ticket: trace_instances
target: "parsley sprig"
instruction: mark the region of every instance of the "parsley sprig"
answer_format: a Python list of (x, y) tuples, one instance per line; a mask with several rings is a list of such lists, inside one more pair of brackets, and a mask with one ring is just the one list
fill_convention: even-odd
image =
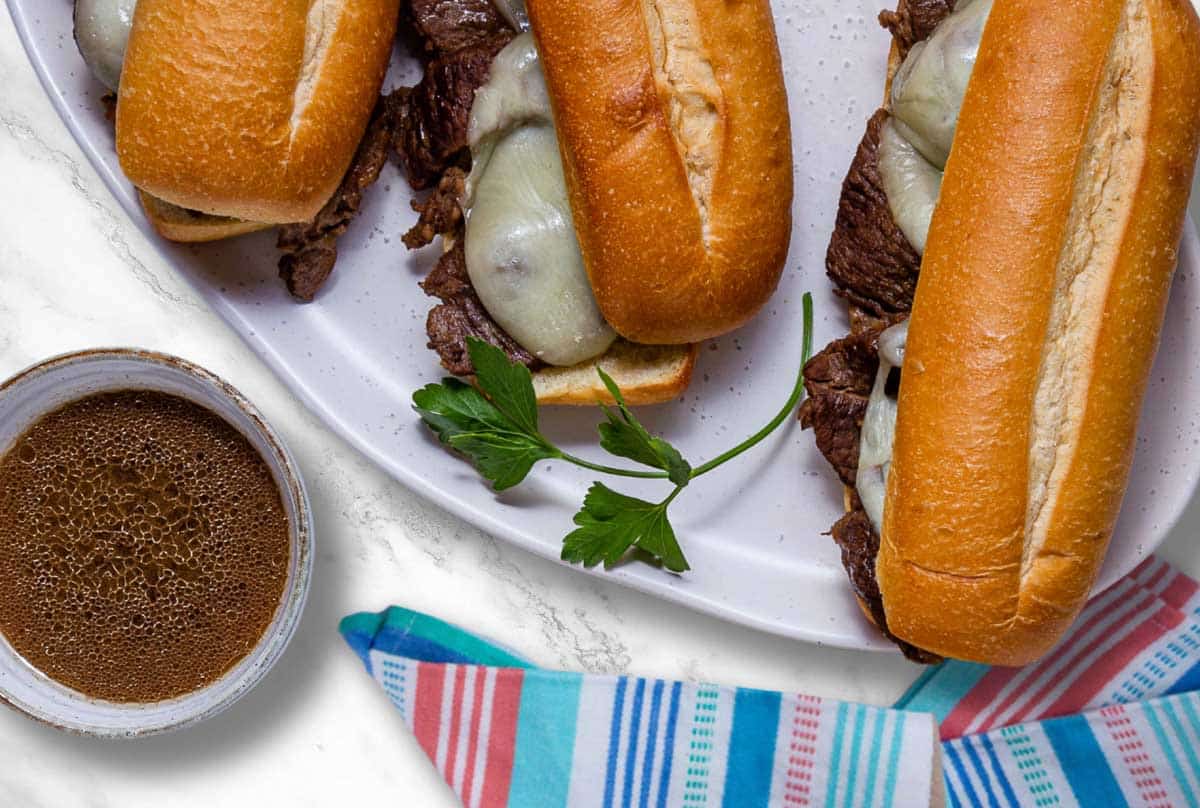
[(675, 488), (657, 504), (630, 496), (595, 481), (574, 518), (575, 528), (563, 540), (562, 560), (591, 567), (603, 562), (608, 567), (618, 564), (634, 547), (657, 560), (669, 571), (682, 573), (690, 568), (668, 517), (668, 509), (692, 480), (710, 472), (756, 446), (790, 417), (804, 393), (802, 369), (812, 355), (812, 295), (803, 295), (803, 338), (801, 370), (788, 400), (775, 417), (757, 433), (712, 460), (694, 468), (671, 443), (649, 433), (626, 404), (618, 385), (600, 368), (598, 372), (616, 406), (601, 406), (606, 420), (599, 424), (600, 446), (609, 454), (653, 470), (623, 468), (590, 462), (561, 450), (539, 431), (536, 400), (530, 371), (522, 364), (510, 362), (502, 351), (482, 341), (468, 338), (468, 350), (476, 371), (476, 387), (451, 377), (420, 389), (413, 396), (414, 409), (444, 444), (467, 458), (498, 492), (520, 484), (540, 460), (558, 460), (611, 476), (669, 481)]

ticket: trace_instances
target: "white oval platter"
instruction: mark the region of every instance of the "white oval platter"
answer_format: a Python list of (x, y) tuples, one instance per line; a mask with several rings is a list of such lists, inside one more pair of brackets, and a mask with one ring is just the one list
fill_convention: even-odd
[[(134, 221), (158, 244), (163, 255), (323, 421), (400, 481), (484, 530), (540, 556), (555, 559), (592, 475), (564, 466), (542, 464), (524, 485), (501, 496), (490, 491), (467, 465), (446, 453), (419, 423), (410, 406), (411, 391), (444, 375), (425, 344), (424, 321), (431, 302), (416, 286), (435, 258), (433, 249), (407, 254), (399, 238), (413, 220), (407, 184), (392, 165), (366, 199), (365, 211), (340, 242), (341, 256), (333, 277), (314, 304), (293, 303), (277, 279), (272, 234), (201, 247), (183, 247), (159, 241), (148, 226), (114, 155), (111, 125), (104, 117), (101, 87), (91, 79), (73, 44), (69, 0), (7, 0), (19, 33), (48, 94), (81, 148)], [(875, 21), (881, 0), (842, 2), (774, 1), (790, 99), (796, 180), (793, 238), (785, 276), (774, 299), (749, 327), (703, 347), (694, 383), (684, 398), (641, 415), (696, 463), (712, 457), (756, 431), (782, 405), (793, 383), (800, 359), (800, 298), (809, 289), (816, 297), (818, 347), (847, 330), (844, 307), (831, 293), (822, 266), (840, 185), (865, 123), (879, 101), (889, 39)], [(597, 574), (715, 615), (778, 635), (842, 647), (890, 650), (862, 618), (840, 567), (837, 549), (825, 533), (841, 513), (841, 489), (812, 443), (794, 422), (749, 455), (696, 483), (673, 505), (672, 519), (694, 570), (679, 578), (638, 562)], [(1196, 417), (1200, 380), (1200, 248), (1189, 223), (1161, 350), (1148, 393), (1131, 486), (1099, 587), (1109, 584), (1153, 551), (1179, 517), (1195, 489), (1200, 469)], [(545, 411), (545, 432), (565, 446), (594, 457), (596, 410)], [(398, 52), (389, 83), (413, 83), (414, 62)], [(662, 497), (661, 485), (613, 484), (634, 495)]]

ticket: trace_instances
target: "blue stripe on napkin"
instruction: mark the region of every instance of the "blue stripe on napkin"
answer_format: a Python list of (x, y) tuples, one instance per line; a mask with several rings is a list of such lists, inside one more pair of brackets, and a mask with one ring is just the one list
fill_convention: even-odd
[(1114, 776), (1085, 716), (1075, 715), (1047, 721), (1042, 726), (1055, 754), (1080, 805), (1085, 806), (1110, 806), (1117, 808), (1128, 804)]
[(722, 808), (754, 808), (758, 806), (767, 806), (769, 801), (776, 740), (779, 722), (781, 694), (756, 690), (738, 689), (734, 702), (734, 720), (731, 738)]
[(667, 718), (668, 722), (664, 744), (664, 750), (658, 797), (657, 808), (666, 808), (672, 771), (675, 736), (675, 729), (678, 721), (679, 707), (682, 689), (682, 682), (674, 682), (672, 686), (670, 704)]
[[(953, 661), (926, 672), (899, 702), (906, 712), (776, 693), (626, 677), (591, 676), (537, 670), (516, 654), (437, 619), (403, 609), (346, 618), (340, 628), (349, 643), (399, 709), (421, 745), (472, 808), (748, 808), (826, 804), (827, 808), (885, 808), (927, 804), (937, 744), (930, 715), (944, 720), (943, 735), (964, 734), (941, 745), (948, 804), (991, 808), (1200, 804), (1200, 692), (1163, 697), (1200, 683), (1200, 585), (1160, 560), (1150, 560), (1120, 586), (1142, 588), (1156, 608), (1129, 618), (1158, 630), (1138, 635), (1148, 644), (1123, 646), (1120, 666), (1070, 666), (1060, 653), (1025, 669), (994, 669)], [(1112, 597), (1088, 605), (1094, 614)]]

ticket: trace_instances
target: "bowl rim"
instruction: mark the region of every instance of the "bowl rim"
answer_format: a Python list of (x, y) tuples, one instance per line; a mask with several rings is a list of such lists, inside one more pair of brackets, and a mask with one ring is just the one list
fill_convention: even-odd
[[(0, 679), (0, 703), (42, 724), (74, 735), (110, 739), (131, 739), (163, 734), (195, 725), (225, 711), (261, 682), (284, 654), (299, 625), (311, 585), (315, 550), (311, 503), (299, 467), (285, 442), (251, 401), (229, 382), (198, 364), (171, 354), (134, 347), (100, 347), (64, 352), (33, 363), (0, 382), (0, 401), (17, 386), (70, 365), (122, 360), (163, 367), (193, 378), (239, 411), (275, 459), (281, 478), (275, 478), (281, 494), (291, 502), (296, 519), (289, 519), (289, 550), (297, 555), (295, 573), (288, 582), (273, 620), (252, 649), (221, 677), (203, 687), (173, 699), (143, 703), (148, 706), (190, 701), (224, 683), (230, 688), (218, 699), (208, 704), (198, 701), (197, 708), (175, 719), (126, 728), (101, 727), (70, 720), (50, 710), (41, 709), (12, 696)], [(88, 696), (59, 683), (11, 650), (35, 672), (41, 686), (52, 685), (97, 704), (117, 704)], [(245, 661), (261, 653), (262, 658), (241, 672), (235, 684), (228, 685), (229, 676)], [(65, 403), (39, 403), (34, 421)], [(229, 425), (242, 432), (242, 427), (217, 413)], [(124, 389), (140, 389), (135, 378)], [(136, 711), (140, 703), (118, 704)], [(212, 407), (197, 400), (193, 402), (211, 411)], [(9, 643), (1, 634), (0, 642)], [(66, 400), (74, 401), (88, 394)]]

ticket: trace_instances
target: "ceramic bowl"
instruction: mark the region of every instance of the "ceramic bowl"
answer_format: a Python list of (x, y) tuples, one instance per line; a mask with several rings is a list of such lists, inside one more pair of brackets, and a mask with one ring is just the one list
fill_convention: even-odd
[(223, 380), (196, 365), (171, 356), (132, 349), (103, 349), (58, 356), (29, 368), (0, 385), (0, 455), (7, 451), (27, 428), (44, 415), (69, 402), (99, 392), (140, 389), (163, 392), (186, 398), (215, 412), (244, 435), (265, 460), (278, 485), (289, 523), (290, 563), (284, 592), (270, 625), (253, 651), (216, 682), (182, 697), (153, 703), (121, 704), (94, 699), (59, 684), (28, 664), (0, 634), (0, 699), (34, 719), (74, 733), (113, 738), (132, 738), (184, 728), (218, 714), (255, 686), (278, 661), (295, 630), (305, 603), (311, 575), (313, 548), (310, 505), (295, 462), (281, 440), (249, 401)]

